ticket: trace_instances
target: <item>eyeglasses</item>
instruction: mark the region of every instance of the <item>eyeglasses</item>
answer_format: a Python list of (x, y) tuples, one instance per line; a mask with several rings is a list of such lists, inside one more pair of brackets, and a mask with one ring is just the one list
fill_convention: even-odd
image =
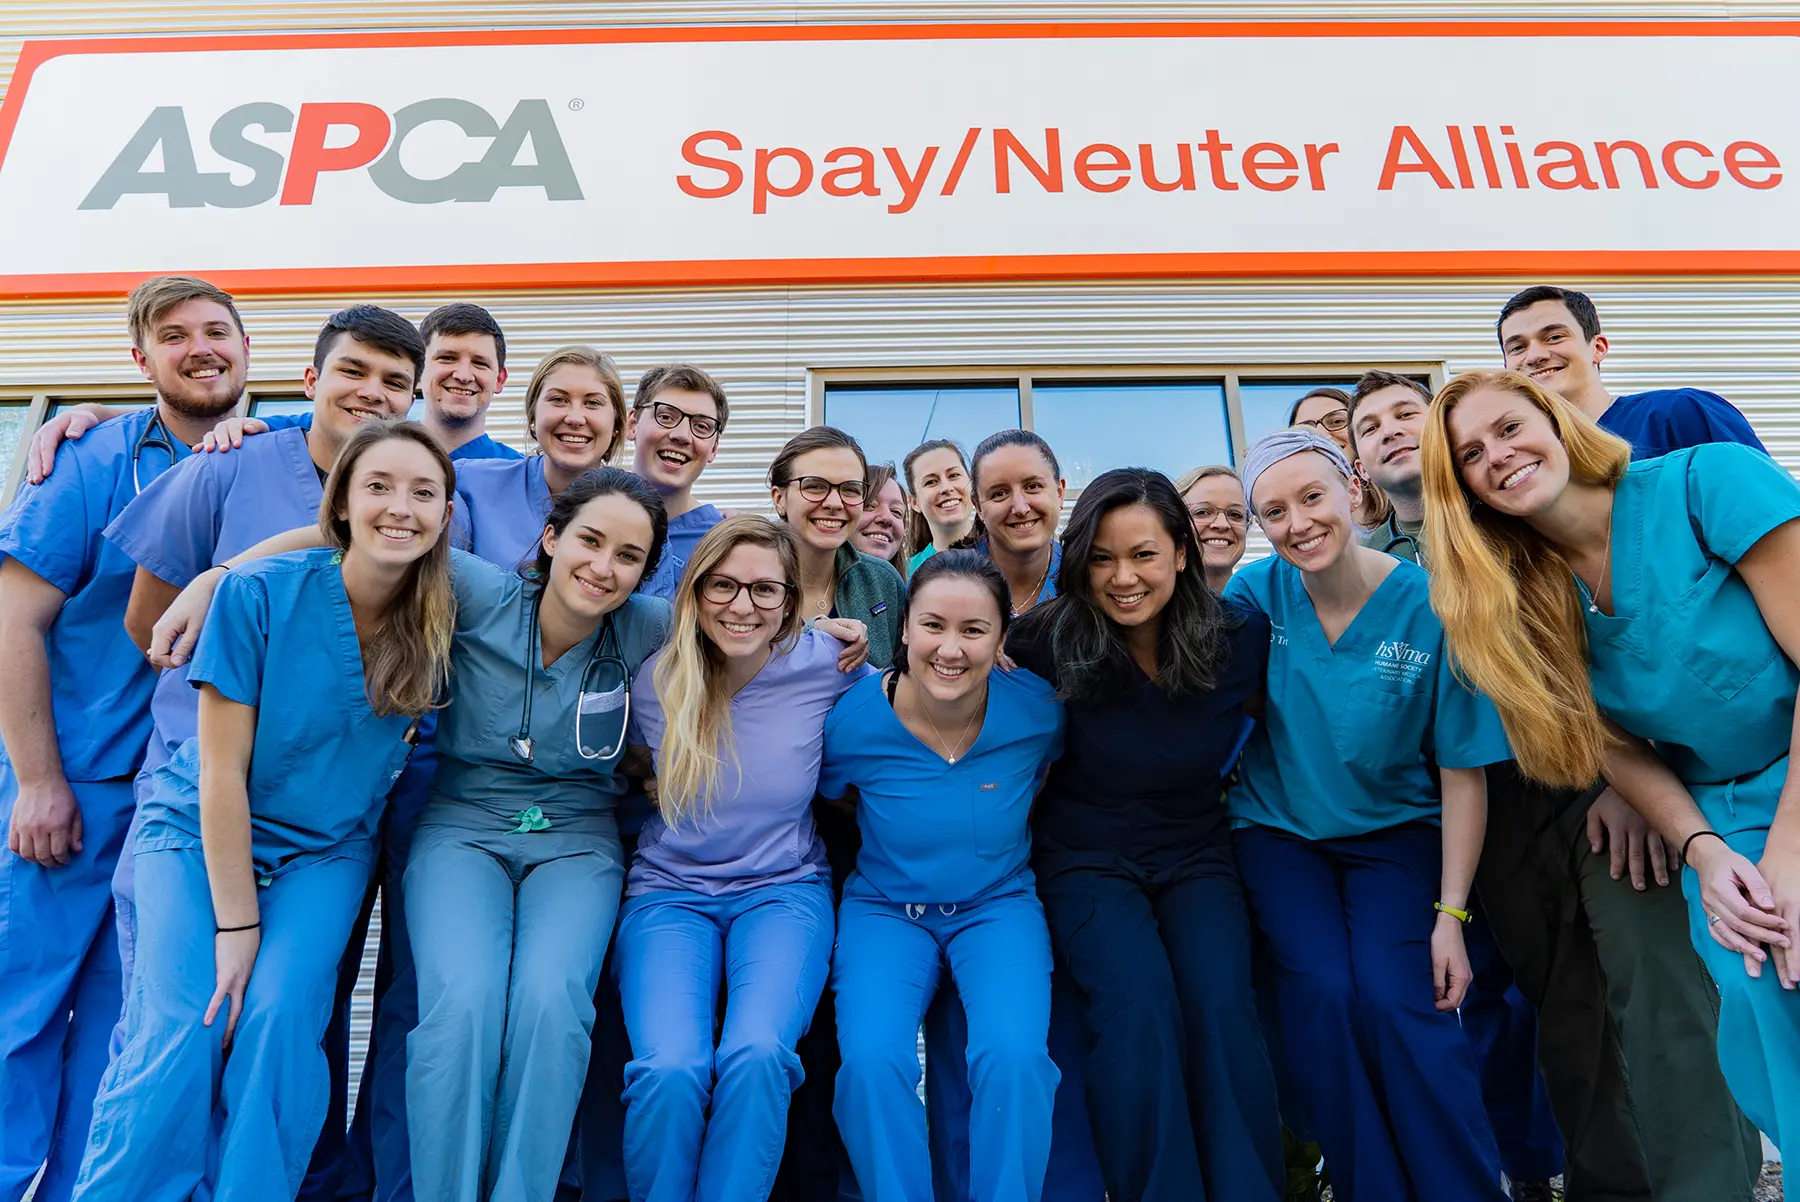
[(1295, 422), (1295, 426), (1307, 425), (1319, 427), (1329, 432), (1340, 433), (1347, 429), (1350, 423), (1350, 415), (1348, 409), (1340, 408), (1329, 412), (1317, 419), (1306, 419)]
[(1203, 526), (1213, 521), (1222, 512), (1229, 523), (1235, 526), (1247, 526), (1250, 515), (1246, 509), (1234, 506), (1221, 509), (1207, 503), (1189, 508), (1188, 512), (1195, 523)]
[(790, 586), (785, 582), (769, 580), (741, 582), (727, 576), (709, 573), (702, 578), (700, 593), (705, 600), (716, 605), (727, 606), (734, 603), (740, 593), (747, 591), (753, 607), (763, 610), (775, 610), (783, 607), (790, 592)]
[(803, 476), (788, 482), (799, 489), (801, 497), (816, 503), (825, 501), (834, 490), (846, 506), (859, 506), (864, 502), (866, 490), (864, 481), (859, 478), (835, 483), (819, 476)]
[(674, 430), (686, 419), (694, 437), (702, 441), (711, 439), (719, 432), (720, 424), (718, 418), (688, 412), (666, 402), (654, 401), (640, 408), (648, 408), (657, 425), (665, 429)]

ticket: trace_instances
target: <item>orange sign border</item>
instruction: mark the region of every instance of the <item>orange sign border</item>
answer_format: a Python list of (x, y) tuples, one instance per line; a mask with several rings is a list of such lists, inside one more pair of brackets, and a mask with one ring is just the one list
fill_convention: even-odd
[[(1613, 274), (1800, 275), (1800, 251), (1721, 251), (1228, 252), (714, 260), (269, 269), (207, 272), (207, 278), (234, 293), (313, 293), (352, 290), (494, 290), (867, 283), (1022, 282), (1032, 280), (1475, 275)], [(181, 51), (647, 43), (1167, 37), (1171, 38), (1670, 37), (1800, 37), (1800, 22), (1757, 21), (1537, 22), (1438, 22), (938, 24), (827, 26), (724, 26), (165, 36), (27, 41), (0, 109), (0, 166), (4, 159), (35, 71), (51, 59), (68, 55)], [(70, 299), (122, 296), (150, 273), (0, 274), (0, 299)]]

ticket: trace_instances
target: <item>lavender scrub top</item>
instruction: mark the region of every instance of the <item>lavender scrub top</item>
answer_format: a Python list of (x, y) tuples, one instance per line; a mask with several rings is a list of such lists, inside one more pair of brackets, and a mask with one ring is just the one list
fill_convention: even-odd
[[(821, 764), (825, 719), (839, 697), (873, 669), (842, 673), (836, 666), (843, 644), (822, 632), (804, 631), (790, 651), (776, 653), (731, 701), (732, 748), (722, 754), (721, 793), (672, 828), (654, 811), (642, 831), (626, 887), (627, 897), (660, 890), (687, 890), (715, 896), (740, 893), (757, 887), (830, 879), (823, 844), (815, 829), (811, 808)], [(642, 664), (632, 685), (634, 743), (649, 746), (659, 761), (666, 728), (663, 710), (653, 682), (660, 651)]]

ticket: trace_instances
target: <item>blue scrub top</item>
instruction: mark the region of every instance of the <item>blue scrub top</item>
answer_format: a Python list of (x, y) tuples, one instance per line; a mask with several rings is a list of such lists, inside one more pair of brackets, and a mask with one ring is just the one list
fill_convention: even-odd
[[(361, 653), (336, 549), (317, 549), (259, 560), (227, 573), (218, 585), (183, 688), (209, 683), (228, 699), (258, 709), (248, 785), (253, 865), (266, 878), (309, 861), (332, 856), (373, 858), (373, 840), (388, 791), (403, 769), (410, 747), (405, 737), (414, 720), (406, 715), (375, 716), (369, 703)], [(182, 742), (171, 761), (150, 774), (139, 847), (199, 847), (199, 736)]]
[(485, 560), (511, 568), (521, 563), (541, 538), (552, 502), (541, 454), (512, 460), (486, 459), (459, 462), (457, 466), (456, 505), (451, 531), (452, 545)]
[(640, 585), (639, 592), (673, 602), (688, 561), (701, 538), (724, 519), (724, 514), (713, 505), (703, 504), (668, 520), (667, 537), (661, 559), (653, 575)]
[[(1036, 599), (1036, 604), (1041, 604), (1057, 597), (1057, 583), (1063, 556), (1063, 547), (1059, 539), (1051, 542), (1051, 555), (1047, 574)], [(985, 556), (991, 557), (988, 538), (984, 537), (977, 541), (973, 548)], [(1014, 599), (1014, 608), (1017, 608), (1017, 599)]]
[(1452, 672), (1442, 627), (1430, 608), (1427, 573), (1400, 560), (1334, 644), (1327, 642), (1298, 569), (1274, 555), (1240, 570), (1227, 585), (1226, 598), (1264, 613), (1271, 625), (1265, 711), (1245, 749), (1238, 782), (1227, 800), (1233, 826), (1261, 825), (1315, 840), (1360, 836), (1416, 820), (1439, 821), (1442, 800), (1431, 765), (1455, 769), (1481, 767), (1512, 758), (1497, 712), (1485, 697), (1470, 690)]
[[(1222, 845), (1226, 836), (1225, 783), (1242, 750), (1249, 727), (1248, 712), (1262, 697), (1270, 647), (1270, 621), (1260, 612), (1225, 603), (1227, 653), (1211, 690), (1171, 697), (1133, 663), (1128, 681), (1101, 697), (1065, 700), (1067, 723), (1064, 754), (1052, 765), (1032, 822), (1041, 845), (1077, 851), (1106, 850), (1145, 860), (1170, 850)], [(1016, 662), (1061, 688), (1061, 675), (1045, 622), (1029, 615), (1014, 626), (1006, 646)]]
[(1742, 444), (1760, 450), (1766, 450), (1742, 413), (1722, 396), (1693, 387), (1647, 392), (1616, 398), (1598, 420), (1599, 426), (1631, 443), (1633, 460), (1658, 457), (1683, 448), (1717, 442)]
[[(539, 645), (530, 645), (530, 618), (538, 584), (463, 552), (452, 555), (452, 578), (458, 602), (449, 703), (440, 713), (435, 743), (439, 766), (431, 787), (433, 797), (476, 807), (502, 820), (536, 804), (552, 822), (610, 812), (626, 780), (614, 772), (619, 760), (585, 759), (576, 744), (576, 708), (584, 671), (606, 624), (544, 669)], [(600, 652), (624, 659), (626, 674), (612, 674), (619, 697), (599, 704), (585, 721), (600, 724), (621, 706), (624, 686), (643, 661), (667, 639), (670, 607), (659, 599), (634, 595), (610, 615), (613, 631)], [(530, 736), (535, 748), (533, 763), (522, 765), (508, 744), (521, 725), (528, 656), (535, 662)]]
[[(186, 587), (196, 576), (276, 534), (316, 523), (323, 494), (319, 474), (307, 448), (307, 426), (295, 426), (245, 440), (242, 447), (228, 453), (193, 454), (148, 486), (107, 528), (104, 537), (137, 564), (171, 586)], [(196, 734), (197, 696), (187, 684), (189, 667), (162, 672), (151, 705), (156, 730), (145, 755), (145, 766), (152, 769), (167, 761), (178, 747)]]
[(1742, 446), (1714, 443), (1631, 465), (1615, 491), (1611, 561), (1613, 615), (1588, 611), (1585, 585), (1581, 585), (1594, 693), (1599, 707), (1629, 732), (1654, 741), (1658, 752), (1689, 785), (1729, 782), (1766, 769), (1789, 754), (1800, 672), (1768, 629), (1749, 587), (1731, 567), (1770, 531), (1800, 517), (1800, 486), (1772, 459)]
[[(9, 556), (61, 591), (66, 597), (46, 637), (54, 720), (65, 779), (80, 783), (128, 776), (138, 769), (151, 731), (150, 705), (156, 674), (122, 625), (137, 565), (102, 533), (135, 497), (139, 479), (148, 486), (171, 465), (168, 453), (156, 447), (143, 448), (134, 470), (134, 452), (157, 412), (153, 406), (111, 419), (59, 450), (55, 473), (38, 485), (25, 484), (0, 522), (0, 561)], [(187, 447), (171, 437), (177, 461), (190, 455)]]
[(865, 676), (837, 702), (826, 721), (819, 791), (828, 798), (841, 798), (852, 785), (858, 790), (857, 814), (862, 840), (858, 863), (845, 892), (897, 902), (948, 904), (978, 900), (990, 891), (1030, 877), (1028, 815), (1045, 765), (1062, 753), (1064, 710), (1046, 681), (1022, 668), (1007, 674), (997, 668), (990, 672), (987, 711), (978, 735), (969, 752), (952, 766), (904, 727), (888, 701), (881, 675)]

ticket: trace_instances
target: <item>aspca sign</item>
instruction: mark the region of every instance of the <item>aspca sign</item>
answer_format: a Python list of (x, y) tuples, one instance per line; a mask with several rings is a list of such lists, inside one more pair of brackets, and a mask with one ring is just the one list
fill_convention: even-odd
[[(365, 169), (376, 187), (392, 199), (411, 204), (490, 202), (501, 188), (540, 189), (547, 200), (582, 200), (582, 191), (546, 99), (520, 99), (503, 122), (479, 104), (456, 98), (433, 98), (406, 105), (390, 113), (378, 105), (356, 102), (301, 103), (296, 110), (267, 100), (241, 104), (219, 115), (205, 135), (212, 152), (230, 166), (224, 170), (200, 170), (187, 109), (169, 104), (154, 108), (80, 202), (81, 210), (111, 210), (124, 196), (149, 194), (164, 197), (171, 208), (244, 209), (275, 202), (285, 206), (312, 205), (321, 175)], [(409, 138), (421, 128), (440, 121), (458, 128), (466, 138), (489, 140), (481, 157), (460, 162), (445, 174), (423, 177), (410, 172), (405, 155)], [(292, 135), (284, 152), (271, 142), (280, 135)]]

